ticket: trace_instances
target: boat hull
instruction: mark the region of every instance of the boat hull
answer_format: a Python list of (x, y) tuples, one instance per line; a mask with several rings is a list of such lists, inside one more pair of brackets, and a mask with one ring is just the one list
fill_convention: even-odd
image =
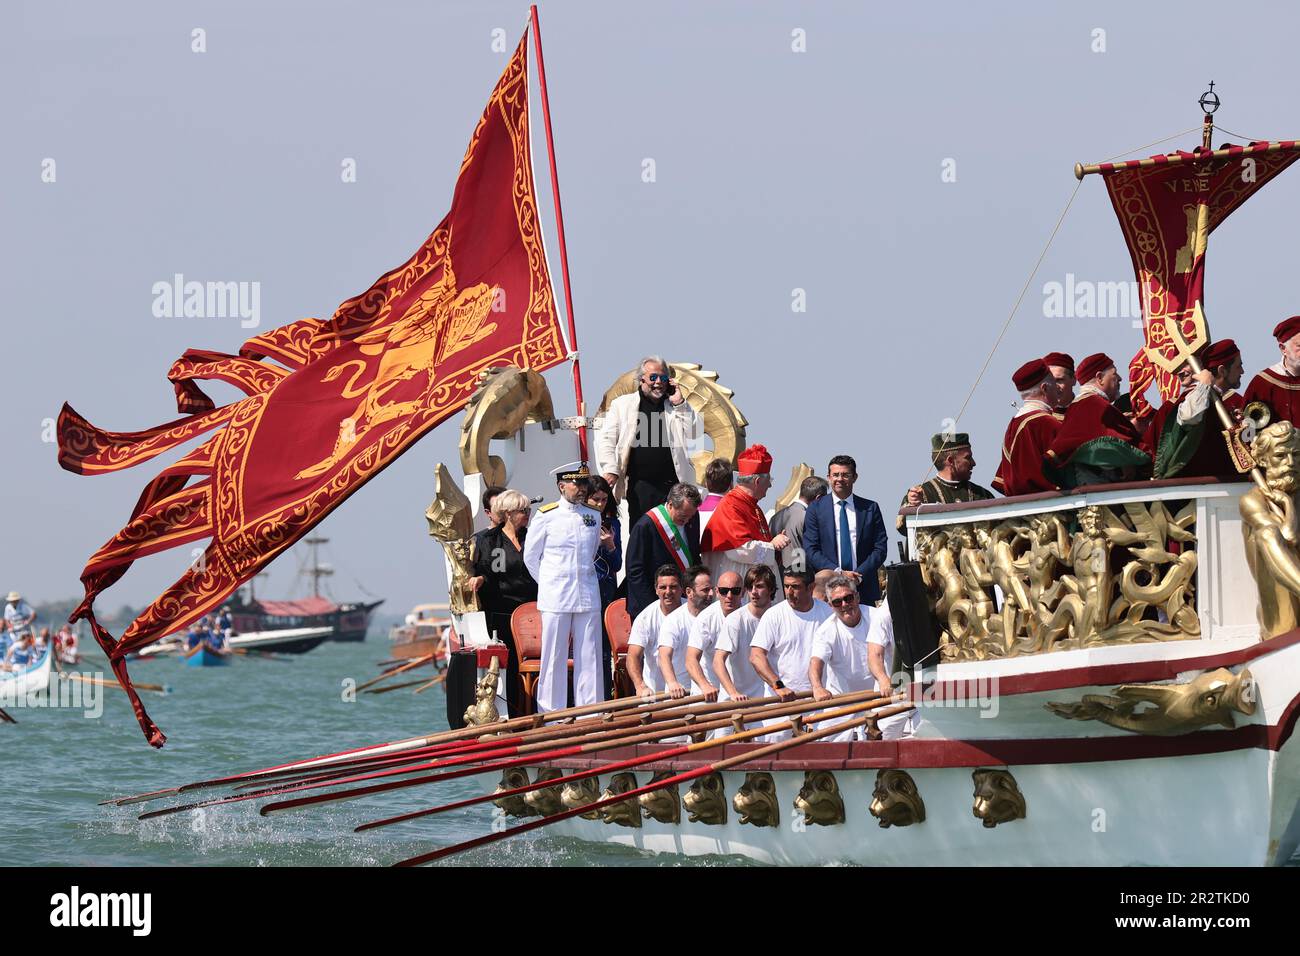
[(0, 702), (11, 701), (48, 691), (52, 666), (51, 650), (48, 644), (40, 658), (24, 670), (0, 674)]
[(205, 647), (200, 647), (197, 651), (185, 657), (185, 664), (190, 667), (202, 667), (225, 666), (229, 664), (229, 655), (218, 654)]

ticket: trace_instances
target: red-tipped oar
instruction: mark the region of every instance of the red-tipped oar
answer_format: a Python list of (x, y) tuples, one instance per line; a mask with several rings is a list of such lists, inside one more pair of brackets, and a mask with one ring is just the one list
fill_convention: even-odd
[(1, 708), (0, 709), (0, 720), (7, 723), (16, 724), (17, 722), (14, 718)]
[(769, 745), (751, 753), (731, 757), (636, 788), (617, 795), (533, 821), (414, 857), (400, 861), (393, 865), (406, 867), (421, 865), (587, 813), (653, 792), (680, 784), (751, 761), (763, 760), (789, 749), (866, 724), (870, 720), (889, 716), (912, 709), (913, 704), (902, 704), (895, 707), (887, 707), (874, 714), (870, 713), (784, 741)]
[[(619, 747), (652, 742), (667, 737), (719, 729), (731, 725), (736, 718), (742, 723), (760, 719), (765, 720), (802, 714), (825, 708), (825, 703), (807, 701), (763, 709), (762, 713), (723, 718), (710, 722), (670, 721), (661, 727), (631, 734), (623, 733), (610, 740), (576, 745), (564, 748), (537, 752), (544, 744), (520, 748), (515, 752), (534, 751), (517, 757), (453, 770), (444, 769), (449, 765), (465, 762), (453, 759), (440, 764), (440, 773), (408, 780), (393, 781), (324, 794), (318, 794), (270, 803), (260, 809), (261, 815), (305, 806), (351, 799), (408, 787), (435, 783), (537, 763), (553, 761)], [(419, 767), (363, 775), (344, 781), (337, 780), (317, 786), (338, 785), (423, 770)], [(860, 700), (875, 696), (875, 691), (844, 695), (840, 700)], [(772, 733), (770, 725), (763, 733)]]
[(154, 800), (167, 796), (200, 789), (223, 786), (255, 778), (299, 771), (304, 769), (352, 760), (364, 755), (380, 755), (442, 743), (481, 737), (488, 733), (501, 733), (522, 728), (535, 728), (543, 724), (596, 714), (637, 709), (651, 710), (661, 703), (668, 703), (669, 694), (661, 693), (645, 698), (625, 698), (510, 719), (487, 726), (469, 727), (356, 748), (216, 778), (194, 782), (178, 786), (101, 801), (101, 805), (123, 805)]
[[(575, 781), (662, 761), (716, 747), (746, 741), (773, 732), (772, 726), (763, 726), (700, 742), (606, 764), (600, 767), (531, 783), (519, 787), (492, 793), (365, 823), (354, 828), (354, 832), (361, 832), (518, 795), (554, 786), (562, 786)], [(817, 714), (817, 722), (831, 720), (861, 711), (864, 706), (881, 706), (881, 703), (865, 702), (858, 705), (830, 710)], [(883, 701), (893, 698), (878, 698)]]

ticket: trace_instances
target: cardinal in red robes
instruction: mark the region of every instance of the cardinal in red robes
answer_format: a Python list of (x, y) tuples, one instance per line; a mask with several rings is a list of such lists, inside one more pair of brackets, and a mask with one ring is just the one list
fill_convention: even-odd
[(781, 533), (774, 540), (759, 502), (771, 487), (772, 457), (763, 445), (755, 443), (737, 456), (737, 484), (719, 502), (701, 536), (700, 549), (715, 581), (728, 571), (735, 571), (743, 579), (750, 568), (758, 564), (768, 564), (779, 581), (781, 577), (776, 558), (777, 551), (789, 544), (787, 536)]
[(1224, 339), (1203, 349), (1197, 356), (1203, 370), (1193, 376), (1187, 366), (1179, 371), (1183, 392), (1177, 400), (1165, 403), (1156, 413), (1144, 435), (1141, 448), (1153, 458), (1153, 478), (1209, 476), (1236, 481), (1240, 474), (1232, 462), (1218, 414), (1211, 406), (1213, 399), (1211, 388), (1219, 393), (1228, 409), (1238, 417), (1245, 403), (1243, 397), (1234, 390), (1239, 387), (1242, 375), (1241, 353), (1232, 339)]
[(1247, 387), (1243, 402), (1262, 401), (1269, 406), (1272, 421), (1289, 421), (1300, 427), (1300, 316), (1293, 316), (1278, 324), (1273, 331), (1281, 352), (1281, 360), (1276, 364), (1256, 374)]
[[(1044, 453), (1054, 439), (1062, 417), (1054, 410), (1063, 392), (1043, 359), (1034, 359), (1021, 367), (1013, 374), (1013, 383), (1022, 396), (1022, 405), (1009, 424), (1004, 437), (1001, 460), (992, 484), (997, 491), (1009, 496), (1057, 489), (1056, 474), (1045, 464)], [(1069, 388), (1074, 383), (1071, 375)]]
[(1102, 352), (1087, 357), (1077, 365), (1077, 378), (1081, 385), (1079, 394), (1071, 404), (1060, 427), (1045, 454), (1048, 462), (1062, 473), (1063, 487), (1105, 483), (1132, 479), (1149, 470), (1151, 457), (1139, 448), (1141, 437), (1137, 429), (1113, 403), (1119, 397), (1121, 380), (1113, 361)]

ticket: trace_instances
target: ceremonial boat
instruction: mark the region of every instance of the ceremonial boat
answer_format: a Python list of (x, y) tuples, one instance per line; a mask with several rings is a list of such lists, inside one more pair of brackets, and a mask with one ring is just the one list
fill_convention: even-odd
[[(1224, 437), (1243, 476), (1239, 482), (1192, 478), (1099, 485), (995, 500), (906, 509), (909, 561), (888, 568), (888, 596), (906, 676), (900, 681), (919, 718), (915, 733), (903, 739), (803, 743), (768, 757), (762, 743), (737, 743), (716, 752), (682, 756), (680, 748), (649, 742), (505, 772), (497, 805), (508, 817), (553, 816), (545, 832), (658, 852), (742, 855), (770, 863), (1121, 865), (1279, 865), (1291, 859), (1300, 843), (1300, 744), (1293, 738), (1300, 702), (1300, 437), (1289, 422), (1227, 421)], [(1177, 397), (1174, 371), (1209, 339), (1200, 293), (1207, 232), (1298, 156), (1293, 142), (1211, 148), (1208, 109), (1202, 148), (1148, 159), (1076, 168), (1076, 175), (1102, 174), (1115, 205), (1143, 288), (1147, 341), (1130, 368), (1135, 394), (1155, 380), (1167, 401)], [(596, 419), (554, 419), (541, 377), (510, 369), (486, 377), (462, 427), (463, 491), (440, 466), (438, 496), (427, 517), (446, 548), (454, 627), (470, 646), (490, 644), (464, 583), (468, 517), (486, 483), (553, 495), (548, 468), (571, 457), (573, 432), (599, 425)], [(743, 447), (744, 418), (711, 372), (673, 363), (688, 398), (708, 424), (714, 450), (696, 453), (697, 466)], [(596, 771), (582, 780), (547, 787), (546, 780)], [(499, 458), (487, 452), (488, 438), (506, 439)], [(685, 774), (691, 787), (655, 787)], [(632, 386), (625, 375), (601, 404)], [(782, 499), (793, 498), (799, 468)]]
[[(982, 502), (913, 508), (904, 517), (910, 559), (887, 569), (887, 595), (902, 668), (897, 698), (865, 691), (816, 702), (620, 699), (504, 721), (503, 648), (490, 634), (469, 583), (475, 514), (487, 484), (552, 498), (554, 465), (587, 454), (609, 401), (636, 388), (638, 369), (613, 382), (593, 417), (583, 402), (572, 310), (563, 344), (551, 323), (532, 324), (546, 335), (509, 343), (438, 378), (436, 360), (492, 336), (511, 314), (489, 315), (508, 274), (475, 266), (479, 284), (462, 291), (446, 253), (437, 272), (415, 258), (400, 283), (380, 282), (376, 301), (414, 275), (429, 286), (392, 310), (393, 345), (385, 352), (386, 323), (357, 336), (358, 357), (302, 379), (278, 372), (289, 390), (346, 380), (348, 367), (384, 353), (370, 397), (342, 421), (329, 456), (294, 473), (295, 480), (315, 479), (370, 447), (355, 418), (445, 411), (428, 395), (465, 395), (459, 449), (461, 478), (439, 463), (428, 529), (445, 551), (450, 614), (461, 649), (451, 655), (446, 699), (472, 703), (448, 709), (451, 730), (116, 799), (122, 805), (229, 786), (230, 794), (146, 812), (142, 819), (230, 802), (268, 798), (262, 814), (475, 775), (502, 773), (495, 791), (361, 825), (366, 830), (493, 802), (498, 811), (481, 836), (400, 862), (420, 864), (532, 830), (663, 853), (740, 854), (767, 863), (1264, 865), (1285, 863), (1300, 844), (1300, 745), (1294, 739), (1300, 692), (1300, 435), (1290, 422), (1236, 421), (1217, 403), (1241, 482), (1190, 478), (1092, 486)], [(1075, 169), (1105, 180), (1143, 289), (1146, 342), (1130, 366), (1135, 411), (1153, 380), (1167, 402), (1177, 393), (1176, 372), (1209, 338), (1201, 296), (1206, 241), (1213, 228), (1300, 155), (1295, 141), (1213, 147), (1206, 98), (1205, 135), (1195, 150)], [(744, 446), (747, 421), (714, 371), (675, 361), (668, 371), (705, 426), (692, 456), (699, 480), (714, 455), (733, 459)], [(526, 135), (501, 136), (503, 119), (527, 130), (526, 36), (495, 90), (462, 167), (470, 169), (493, 142), (513, 156), (510, 196), (532, 194)], [(529, 199), (520, 222), (530, 283), (504, 298), (548, 318), (553, 300)], [(61, 453), (78, 468), (109, 439), (68, 413)], [(557, 417), (542, 370), (571, 361), (578, 415)], [(880, 739), (878, 720), (914, 709), (916, 731), (903, 739)], [(449, 221), (482, 224), (481, 207), (504, 190), (455, 203)], [(470, 245), (459, 225), (458, 264), (487, 248), (494, 268), (503, 259), (496, 244)], [(412, 354), (430, 366), (426, 392), (395, 390), (413, 375)], [(809, 466), (797, 465), (777, 505), (792, 500)], [(760, 744), (775, 718), (794, 733), (788, 740)], [(271, 543), (238, 569), (245, 578), (270, 557)], [(822, 739), (861, 727), (867, 738), (845, 744)], [(545, 98), (535, 7), (530, 26)], [(137, 718), (152, 743), (160, 736), (140, 710)], [(276, 354), (299, 354), (276, 338)]]

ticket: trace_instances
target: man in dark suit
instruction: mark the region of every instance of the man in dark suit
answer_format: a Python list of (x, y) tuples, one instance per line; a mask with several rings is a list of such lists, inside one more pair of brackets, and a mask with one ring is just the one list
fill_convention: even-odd
[(839, 571), (856, 581), (861, 601), (873, 604), (882, 598), (876, 572), (885, 563), (887, 554), (887, 533), (879, 507), (875, 502), (852, 494), (857, 475), (855, 460), (845, 454), (830, 459), (827, 477), (831, 491), (808, 506), (803, 529), (803, 543), (809, 570), (814, 572)]
[(665, 504), (652, 509), (635, 521), (629, 534), (625, 558), (628, 616), (635, 620), (640, 611), (656, 601), (655, 576), (658, 568), (665, 564), (672, 564), (684, 569), (700, 561), (700, 524), (697, 513), (701, 502), (699, 491), (693, 484), (678, 483), (669, 490)]

